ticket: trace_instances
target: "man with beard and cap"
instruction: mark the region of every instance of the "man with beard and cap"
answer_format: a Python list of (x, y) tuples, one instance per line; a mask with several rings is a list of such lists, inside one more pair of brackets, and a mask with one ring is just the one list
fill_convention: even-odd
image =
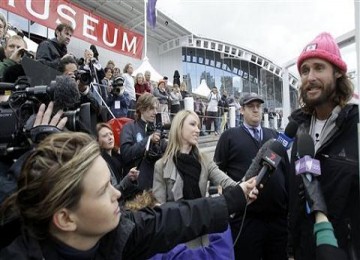
[(74, 31), (73, 27), (68, 24), (62, 23), (56, 26), (55, 33), (55, 38), (49, 40), (45, 40), (39, 44), (36, 54), (36, 59), (42, 63), (46, 65), (56, 69), (59, 65), (60, 61), (64, 56), (69, 55), (67, 51), (67, 46), (70, 42), (72, 35)]
[[(298, 59), (297, 64), (301, 79), (300, 94), (300, 102), (301, 108), (291, 113), (290, 120), (295, 120), (299, 125), (298, 134), (305, 133), (309, 134), (313, 139), (315, 147), (315, 154), (314, 158), (320, 161), (322, 176), (315, 177), (320, 183), (328, 213), (329, 220), (334, 228), (334, 232), (340, 248), (347, 252), (348, 259), (360, 259), (360, 213), (359, 190), (358, 139), (357, 125), (359, 120), (357, 105), (348, 103), (353, 96), (353, 86), (346, 74), (347, 66), (341, 57), (339, 47), (331, 35), (327, 33), (322, 33), (305, 47)], [(313, 226), (314, 220), (313, 215), (307, 213), (303, 196), (302, 179), (294, 173), (289, 174), (290, 202), (289, 223), (295, 259), (315, 259), (315, 241), (313, 233)], [(295, 141), (291, 153), (292, 165), (298, 159), (296, 143)]]

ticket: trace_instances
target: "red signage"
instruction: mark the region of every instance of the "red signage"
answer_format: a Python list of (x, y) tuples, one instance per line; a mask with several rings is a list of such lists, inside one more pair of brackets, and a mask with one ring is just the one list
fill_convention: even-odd
[(90, 43), (124, 55), (130, 56), (141, 60), (144, 39), (142, 35), (128, 30), (105, 19), (81, 8), (66, 0), (0, 0), (0, 7), (25, 18), (50, 28), (55, 29), (57, 25), (62, 22), (68, 23), (72, 25), (74, 29), (74, 36)]

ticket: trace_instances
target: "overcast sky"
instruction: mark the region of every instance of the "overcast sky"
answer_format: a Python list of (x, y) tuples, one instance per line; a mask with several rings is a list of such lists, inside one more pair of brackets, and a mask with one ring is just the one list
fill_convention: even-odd
[[(297, 57), (306, 44), (312, 40), (319, 33), (325, 31), (330, 32), (335, 38), (354, 29), (355, 18), (354, 13), (354, 0), (264, 0), (260, 1), (256, 0), (157, 0), (157, 8), (187, 29), (197, 35), (231, 43), (250, 50), (262, 55), (281, 66), (289, 60)], [(350, 56), (344, 53), (346, 57)], [(352, 58), (356, 55), (352, 54)]]

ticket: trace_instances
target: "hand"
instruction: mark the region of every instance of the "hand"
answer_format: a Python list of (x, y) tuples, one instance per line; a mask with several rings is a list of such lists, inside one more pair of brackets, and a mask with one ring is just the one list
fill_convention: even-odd
[(15, 51), (10, 55), (9, 59), (12, 60), (17, 63), (20, 63), (23, 55), (24, 55), (25, 49), (26, 48), (21, 47), (23, 48), (20, 48)]
[(256, 187), (256, 177), (254, 177), (250, 179), (241, 183), (240, 182), (240, 187), (241, 187), (247, 199), (248, 205), (257, 199), (258, 191)]
[(33, 127), (35, 127), (41, 125), (47, 125), (54, 126), (60, 129), (61, 130), (64, 128), (67, 121), (67, 117), (65, 117), (61, 118), (63, 112), (64, 111), (60, 110), (51, 118), (52, 113), (54, 104), (53, 102), (50, 102), (47, 108), (46, 108), (45, 104), (41, 104), (41, 105), (36, 116), (35, 123), (34, 121)]
[(160, 132), (158, 131), (156, 131), (150, 135), (151, 142), (154, 143), (158, 143), (160, 141), (161, 135), (160, 137)]
[(133, 181), (137, 180), (139, 175), (140, 171), (137, 170), (136, 167), (133, 167), (133, 169), (132, 167), (127, 175), (131, 180), (132, 181)]
[(320, 184), (317, 178), (313, 176), (311, 181), (310, 182), (306, 175), (301, 175), (303, 181), (306, 201), (308, 203), (310, 210), (310, 214), (318, 212), (323, 212), (326, 216), (327, 212), (327, 209), (325, 201), (322, 193)]
[(76, 57), (72, 54), (70, 53), (68, 53), (64, 55), (61, 59), (63, 59), (69, 57), (75, 58)]

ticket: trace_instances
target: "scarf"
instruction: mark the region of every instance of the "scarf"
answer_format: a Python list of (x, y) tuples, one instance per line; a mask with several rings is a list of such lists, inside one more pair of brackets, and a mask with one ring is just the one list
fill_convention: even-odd
[(193, 153), (187, 154), (182, 153), (178, 153), (173, 159), (176, 167), (183, 181), (183, 199), (194, 199), (202, 197), (199, 186), (199, 182), (201, 170), (201, 165), (199, 161), (195, 157)]

